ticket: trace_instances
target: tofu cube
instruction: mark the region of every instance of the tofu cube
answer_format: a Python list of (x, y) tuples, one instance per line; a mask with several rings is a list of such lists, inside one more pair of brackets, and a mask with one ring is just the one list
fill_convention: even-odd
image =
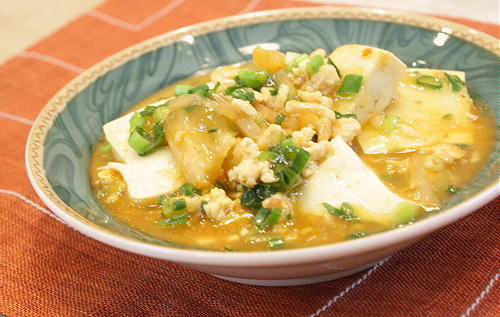
[(371, 169), (367, 167), (352, 149), (338, 136), (331, 140), (334, 147), (334, 154), (328, 157), (324, 162), (320, 164), (316, 172), (299, 190), (303, 193), (297, 202), (299, 212), (303, 212), (329, 215), (322, 203), (327, 203), (339, 209), (343, 202), (347, 202), (352, 205), (357, 215), (364, 221), (370, 221), (387, 225), (394, 225), (405, 222), (414, 217), (419, 207), (395, 194), (387, 188)]
[[(425, 69), (407, 69), (398, 87), (398, 97), (385, 109), (385, 114), (400, 117), (400, 125), (396, 130), (388, 132), (381, 127), (383, 117), (368, 122), (358, 136), (358, 142), (365, 153), (370, 154), (379, 154), (394, 153), (411, 150), (415, 150), (440, 144), (470, 144), (474, 141), (473, 134), (473, 118), (470, 114), (473, 104), (464, 85), (460, 91), (453, 91), (444, 73), (456, 75), (465, 83), (465, 73), (456, 71)], [(434, 89), (422, 86), (416, 83), (417, 78), (425, 75), (432, 76), (439, 79), (443, 86), (439, 89)]]
[(334, 105), (335, 110), (344, 113), (353, 113), (357, 115), (358, 121), (362, 124), (370, 117), (375, 114), (381, 113), (388, 105), (395, 94), (397, 86), (407, 66), (391, 52), (378, 48), (354, 44), (339, 47), (333, 51), (330, 57), (339, 69), (343, 77), (349, 74), (359, 75), (363, 76), (362, 86), (360, 92), (344, 98)]

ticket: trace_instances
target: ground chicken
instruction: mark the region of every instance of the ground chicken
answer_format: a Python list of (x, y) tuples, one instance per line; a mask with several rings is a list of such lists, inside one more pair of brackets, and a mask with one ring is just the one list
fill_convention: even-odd
[(273, 146), (278, 144), (281, 142), (285, 135), (283, 130), (280, 125), (275, 124), (271, 124), (257, 139), (257, 143), (260, 149), (264, 151), (268, 151), (270, 146)]
[(272, 170), (269, 162), (258, 160), (258, 156), (260, 153), (258, 146), (251, 138), (243, 138), (234, 150), (234, 155), (242, 158), (241, 162), (230, 170), (229, 170), (228, 174), (229, 181), (235, 185), (239, 184), (248, 187), (253, 187), (260, 181), (267, 183), (271, 183), (279, 180), (274, 175), (274, 171)]
[(290, 200), (286, 195), (281, 193), (276, 193), (262, 201), (262, 206), (265, 208), (269, 209), (278, 208), (282, 210), (283, 212), (282, 216), (285, 216), (280, 219), (286, 219), (292, 215), (293, 210), (293, 206)]
[(320, 104), (326, 107), (331, 108), (333, 105), (333, 100), (330, 98), (325, 96), (320, 92), (319, 91), (311, 92), (303, 90), (297, 90), (298, 95), (301, 101), (308, 102), (310, 102)]
[(261, 101), (265, 106), (279, 113), (284, 111), (285, 104), (288, 98), (288, 95), (290, 90), (288, 86), (282, 83), (278, 88), (278, 92), (274, 97), (270, 92), (272, 89), (268, 87), (263, 87), (261, 90), (261, 100), (256, 97), (256, 101)]
[(361, 132), (361, 126), (358, 121), (354, 118), (340, 118), (335, 121), (334, 128), (334, 134), (341, 137), (346, 143), (351, 144), (353, 139)]
[(292, 138), (295, 144), (303, 148), (311, 154), (311, 160), (316, 161), (322, 160), (333, 153), (333, 145), (328, 141), (324, 140), (324, 141), (317, 142), (311, 141), (316, 133), (314, 129), (310, 127), (306, 127), (298, 131), (292, 132)]
[(336, 70), (334, 66), (329, 64), (324, 64), (326, 65), (321, 66), (318, 72), (312, 75), (310, 80), (310, 84), (313, 91), (320, 91), (324, 95), (328, 95), (332, 94), (339, 84), (340, 83), (340, 79)]
[(125, 181), (123, 179), (119, 173), (110, 169), (106, 168), (98, 171), (97, 176), (98, 180), (96, 182), (100, 189), (98, 193), (98, 197), (106, 197), (105, 200), (108, 203), (112, 203), (118, 200), (127, 188)]
[(315, 134), (316, 134), (315, 130), (311, 127), (305, 127), (298, 131), (294, 131), (292, 134), (292, 138), (295, 144), (300, 147), (305, 147), (310, 146), (314, 143), (312, 140)]
[(209, 218), (214, 220), (219, 221), (223, 220), (226, 216), (229, 210), (233, 208), (234, 204), (233, 200), (226, 196), (225, 190), (218, 188), (212, 188), (209, 193), (209, 194), (202, 196), (203, 204), (203, 209), (205, 213)]
[(210, 76), (212, 82), (220, 82), (221, 86), (220, 84), (219, 91), (223, 91), (228, 87), (236, 85), (234, 78), (238, 75), (238, 73), (239, 69), (237, 67), (233, 66), (222, 66), (213, 71)]

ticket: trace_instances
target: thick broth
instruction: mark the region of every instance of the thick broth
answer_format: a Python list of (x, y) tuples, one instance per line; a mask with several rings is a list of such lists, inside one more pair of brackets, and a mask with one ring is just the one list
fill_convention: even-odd
[[(297, 211), (294, 218), (274, 227), (271, 231), (263, 234), (257, 231), (252, 221), (253, 213), (242, 208), (234, 211), (244, 216), (237, 219), (218, 224), (202, 219), (194, 219), (186, 226), (172, 227), (156, 225), (155, 221), (162, 220), (161, 208), (155, 199), (136, 201), (125, 195), (113, 203), (108, 203), (99, 194), (99, 189), (96, 184), (98, 168), (104, 166), (110, 161), (115, 161), (112, 152), (102, 153), (101, 149), (107, 145), (105, 141), (98, 144), (93, 154), (91, 165), (91, 180), (98, 197), (104, 208), (123, 223), (157, 238), (174, 242), (183, 245), (221, 251), (260, 251), (269, 250), (268, 239), (274, 237), (286, 237), (286, 248), (299, 248), (333, 243), (349, 239), (350, 235), (362, 233), (370, 234), (391, 229), (376, 223), (366, 222), (347, 222), (332, 216), (319, 216)], [(495, 134), (493, 115), (480, 105), (476, 105), (473, 111), (478, 117), (473, 126), (468, 127), (474, 136), (475, 143), (464, 145), (463, 149), (467, 151), (467, 156), (439, 172), (426, 174), (427, 180), (432, 183), (431, 190), (435, 200), (445, 202), (451, 194), (446, 191), (446, 185), (451, 184), (460, 187), (468, 183), (478, 173), (494, 146)], [(386, 155), (380, 154), (374, 155), (364, 154), (355, 143), (354, 148), (362, 159), (384, 182), (393, 192), (423, 205), (427, 211), (437, 210), (435, 205), (426, 201), (425, 189), (414, 185), (411, 177), (421, 169), (420, 161), (423, 154), (417, 152)], [(158, 100), (171, 97), (176, 83), (156, 93), (137, 104), (131, 111), (142, 108)], [(208, 81), (208, 75), (203, 75), (181, 82), (197, 85)], [(421, 216), (426, 213), (422, 210)]]

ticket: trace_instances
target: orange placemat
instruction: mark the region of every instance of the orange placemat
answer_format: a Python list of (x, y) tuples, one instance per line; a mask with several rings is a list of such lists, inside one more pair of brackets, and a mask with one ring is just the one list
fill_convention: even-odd
[[(498, 214), (500, 203), (498, 199), (464, 219), (433, 234), (424, 240), (388, 259), (374, 269), (340, 280), (309, 286), (282, 288), (255, 287), (231, 283), (166, 262), (129, 253), (107, 246), (77, 233), (54, 218), (35, 194), (27, 178), (24, 166), (24, 146), (32, 121), (53, 94), (77, 74), (105, 57), (137, 42), (179, 27), (224, 16), (245, 12), (312, 4), (286, 0), (206, 1), (194, 0), (156, 1), (110, 0), (0, 66), (0, 122), (2, 129), (0, 140), (0, 263), (0, 315), (13, 316), (403, 316), (497, 316), (499, 290), (495, 283), (499, 277), (499, 237)], [(455, 18), (447, 18), (498, 36), (497, 25)]]

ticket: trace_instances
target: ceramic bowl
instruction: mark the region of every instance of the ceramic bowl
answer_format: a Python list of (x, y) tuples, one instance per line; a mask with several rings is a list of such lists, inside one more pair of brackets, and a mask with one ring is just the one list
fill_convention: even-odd
[(392, 254), (423, 238), (430, 233), (472, 212), (497, 196), (497, 161), (493, 155), (477, 177), (448, 203), (443, 212), (408, 226), (357, 240), (309, 248), (268, 252), (226, 253), (195, 249), (154, 238), (127, 226), (115, 219), (102, 208), (94, 196), (89, 181), (89, 162), (92, 150), (102, 130), (103, 124), (118, 117), (137, 102), (170, 84), (190, 76), (199, 71), (250, 59), (253, 47), (263, 43), (283, 51), (309, 52), (316, 48), (325, 48), (328, 52), (340, 45), (351, 43), (371, 45), (392, 51), (409, 66), (438, 68), (466, 71), (470, 93), (498, 111), (497, 94), (497, 74), (498, 42), (490, 36), (455, 23), (418, 15), (374, 9), (330, 8), (321, 7), (288, 9), (253, 13), (216, 20), (184, 28), (155, 37), (116, 54), (81, 74), (55, 95), (41, 112), (31, 130), (26, 149), (26, 164), (31, 183), (46, 205), (61, 219), (71, 227), (92, 238), (124, 250), (173, 262), (232, 281), (260, 285), (299, 285), (329, 280), (352, 274), (375, 264)]

